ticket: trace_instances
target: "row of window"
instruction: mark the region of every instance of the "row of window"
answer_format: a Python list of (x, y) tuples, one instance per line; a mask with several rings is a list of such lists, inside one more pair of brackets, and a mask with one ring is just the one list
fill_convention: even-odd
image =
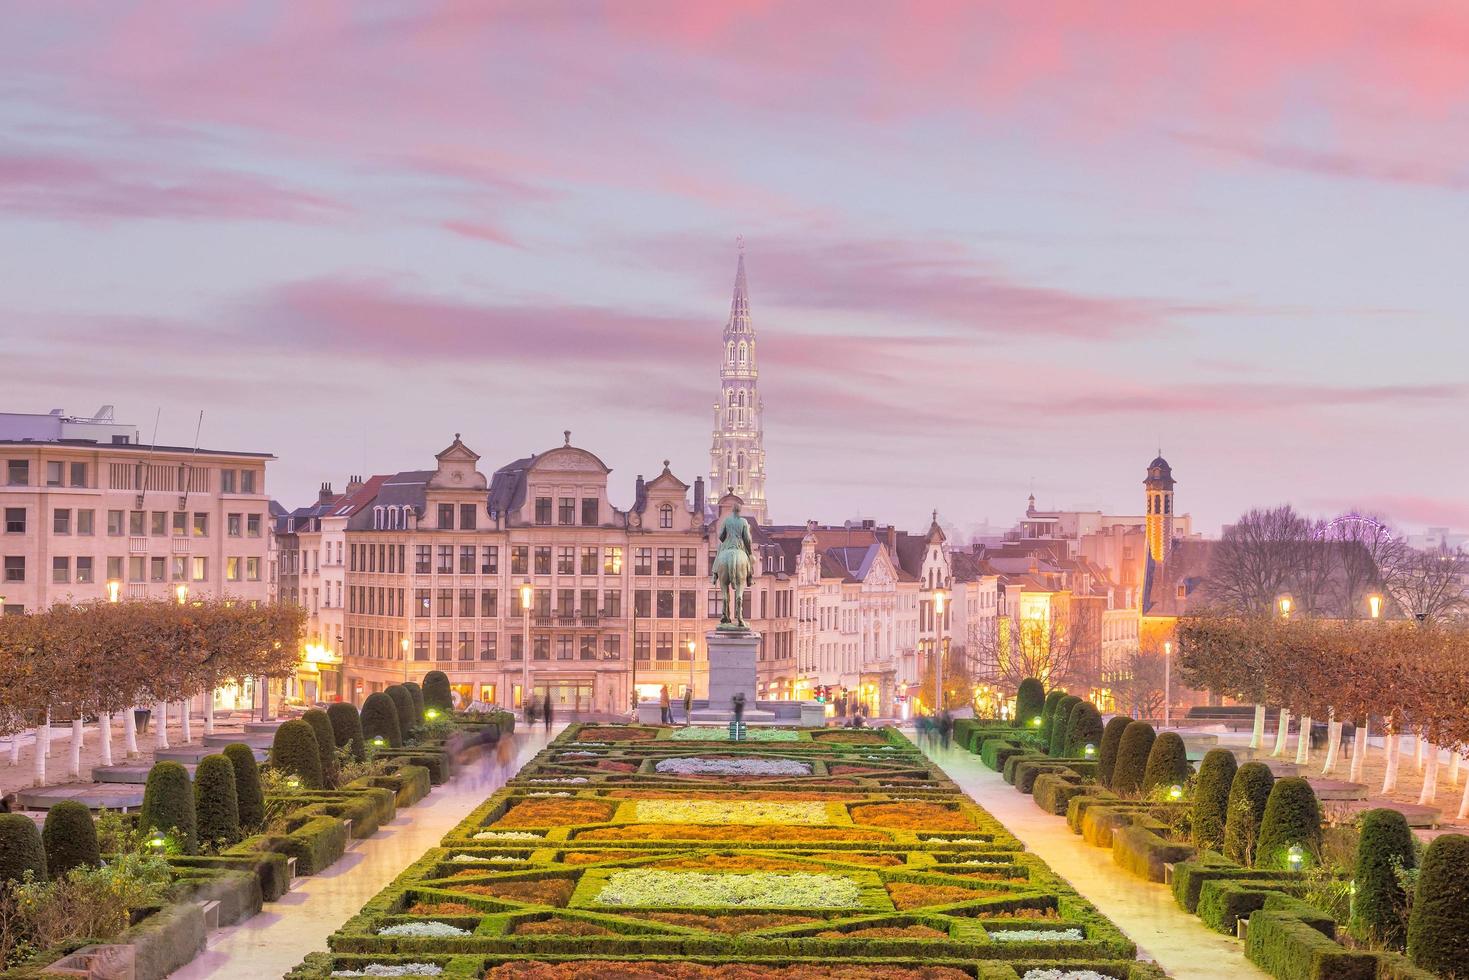
[[(200, 556), (128, 556), (106, 557), (106, 579), (133, 582), (208, 581), (208, 558)], [(54, 556), (51, 560), (51, 580), (53, 584), (94, 583), (97, 565), (94, 556)], [(225, 582), (261, 581), (261, 560), (258, 556), (225, 558)], [(26, 582), (26, 556), (3, 556), (3, 573), (5, 582)]]
[[(141, 511), (107, 510), (107, 532), (109, 536), (168, 536), (171, 527), (173, 536), (185, 536), (208, 537), (209, 514), (202, 512), (189, 513), (181, 511), (170, 512), (164, 511)], [(95, 511), (91, 509), (56, 508), (52, 512), (52, 534), (90, 536), (95, 533)], [(228, 537), (261, 537), (263, 532), (262, 514), (231, 513), (226, 515), (226, 533)], [(4, 531), (8, 534), (24, 534), (28, 528), (28, 509), (24, 507), (6, 507), (4, 511)]]
[[(510, 547), (510, 574), (563, 575), (621, 575), (624, 549), (620, 546), (541, 546), (515, 545)], [(495, 545), (439, 545), (415, 544), (413, 570), (415, 574), (500, 574), (500, 547)], [(634, 575), (699, 576), (698, 548), (642, 548), (634, 549)], [(404, 570), (404, 545), (353, 543), (349, 549), (349, 569), (353, 571), (396, 573)]]
[[(536, 497), (534, 507), (534, 522), (538, 525), (552, 525), (553, 501), (555, 505), (555, 523), (564, 526), (573, 526), (577, 524), (577, 498), (569, 497)], [(587, 526), (595, 526), (599, 524), (599, 498), (580, 498), (580, 524)]]
[[(178, 470), (189, 475), (180, 477), (177, 485), (172, 479), (172, 467), (146, 466), (146, 475), (138, 476), (145, 471), (145, 464), (114, 463), (111, 467), (113, 489), (148, 489), (163, 490), (186, 489), (190, 492), (207, 492), (207, 470), (181, 465)], [(62, 461), (50, 460), (44, 462), (44, 487), (92, 488), (90, 463), (83, 461)], [(258, 470), (222, 468), (220, 472), (220, 493), (256, 494)], [(8, 486), (31, 486), (31, 461), (24, 459), (6, 459), (5, 480)], [(154, 471), (165, 471), (170, 478), (166, 481), (154, 479)]]
[[(90, 487), (88, 468), (87, 462), (78, 462), (46, 461), (44, 485), (50, 487), (69, 486), (79, 488)], [(6, 483), (10, 486), (30, 486), (30, 461), (25, 459), (7, 459), (6, 464)]]

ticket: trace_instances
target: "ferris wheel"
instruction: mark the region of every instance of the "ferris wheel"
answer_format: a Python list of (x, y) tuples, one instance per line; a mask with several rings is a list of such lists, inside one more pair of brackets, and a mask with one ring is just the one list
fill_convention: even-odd
[(1317, 538), (1326, 538), (1341, 533), (1342, 529), (1354, 527), (1366, 528), (1384, 540), (1390, 541), (1394, 538), (1387, 525), (1373, 517), (1352, 513), (1348, 513), (1337, 517), (1321, 526), (1317, 534)]

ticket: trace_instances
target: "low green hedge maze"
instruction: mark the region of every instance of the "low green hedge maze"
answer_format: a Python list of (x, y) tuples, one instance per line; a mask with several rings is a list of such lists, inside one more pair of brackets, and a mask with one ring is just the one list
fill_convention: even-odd
[[(1133, 943), (894, 731), (786, 730), (749, 743), (691, 739), (677, 729), (585, 724), (568, 729), (329, 938), (330, 952), (313, 954), (289, 976), (301, 980), (374, 966), (433, 963), (451, 977), (511, 978), (514, 963), (543, 962), (544, 976), (570, 977), (579, 961), (757, 963), (774, 978), (800, 978), (803, 968), (841, 962), (878, 980), (922, 967), (935, 980), (964, 977), (1020, 980), (1032, 969), (1092, 970), (1119, 980), (1157, 980), (1162, 972), (1136, 961)], [(598, 975), (587, 965), (577, 976)]]

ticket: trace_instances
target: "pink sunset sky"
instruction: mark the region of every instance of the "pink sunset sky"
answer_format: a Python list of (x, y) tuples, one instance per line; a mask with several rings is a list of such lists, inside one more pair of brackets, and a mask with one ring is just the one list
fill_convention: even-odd
[(1469, 339), (1469, 7), (1445, 0), (1025, 3), (675, 2), (47, 2), (10, 4), (0, 36), (0, 410), (87, 413), (104, 402), (163, 442), (190, 444), (202, 408), (205, 445), (276, 453), (269, 491), (291, 508), (350, 474), (421, 468), (460, 431), (486, 469), (560, 443), (563, 428), (613, 466), (614, 502), (627, 505), (636, 473), (707, 474), (713, 397), (739, 233), (745, 236), (753, 315), (760, 337), (771, 509), (779, 522), (866, 516), (919, 527), (933, 507), (958, 527), (1016, 519), (1032, 486), (1041, 506), (1140, 510), (1143, 470), (1160, 445), (1179, 478), (1179, 506), (1211, 531), (1251, 506), (1290, 502), (1313, 514), (1372, 508), (1407, 526), (1469, 526)]

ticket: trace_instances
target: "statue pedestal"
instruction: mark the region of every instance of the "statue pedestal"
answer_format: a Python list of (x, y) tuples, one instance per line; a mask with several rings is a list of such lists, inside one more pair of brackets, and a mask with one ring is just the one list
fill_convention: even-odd
[(756, 708), (756, 658), (761, 634), (750, 631), (743, 632), (711, 630), (706, 633), (709, 666), (707, 708), (693, 711), (694, 721), (706, 723), (725, 723), (733, 718), (732, 699), (736, 693), (743, 693), (745, 698), (744, 720), (748, 723), (768, 723), (774, 720), (773, 713)]

